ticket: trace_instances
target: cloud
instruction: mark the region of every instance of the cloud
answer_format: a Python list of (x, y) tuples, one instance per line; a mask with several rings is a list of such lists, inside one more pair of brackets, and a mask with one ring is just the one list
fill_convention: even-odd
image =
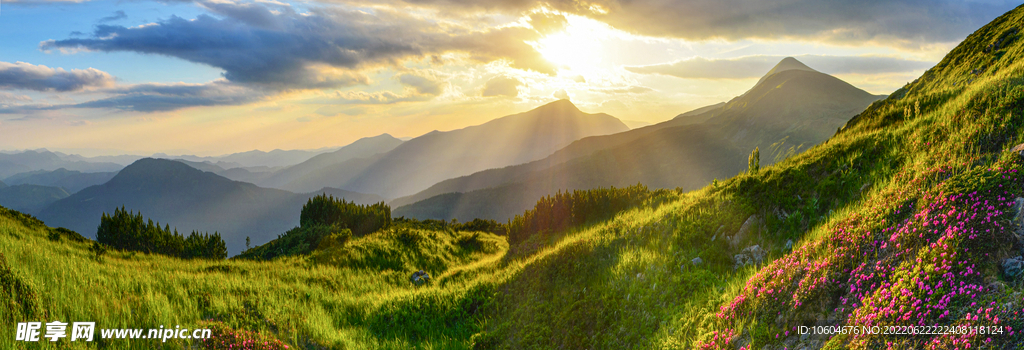
[(17, 102), (28, 102), (32, 100), (30, 96), (24, 95), (17, 95), (12, 93), (0, 91), (0, 106), (8, 103)]
[(503, 96), (514, 97), (518, 96), (518, 86), (522, 85), (521, 81), (517, 79), (509, 77), (500, 76), (488, 80), (485, 84), (481, 95), (485, 97), (494, 96)]
[(539, 32), (546, 34), (560, 31), (568, 25), (568, 21), (564, 15), (540, 12), (529, 14), (529, 24)]
[(40, 43), (40, 50), (82, 50), (116, 52), (122, 51), (170, 56), (222, 69), (224, 77), (230, 81), (276, 88), (335, 88), (369, 83), (369, 79), (360, 71), (364, 69), (397, 65), (404, 60), (421, 58), (453, 51), (468, 53), (471, 60), (485, 62), (507, 58), (513, 67), (552, 74), (555, 68), (525, 41), (535, 40), (542, 35), (532, 28), (506, 27), (480, 31), (452, 25), (438, 26), (436, 20), (416, 17), (404, 11), (377, 8), (370, 12), (340, 8), (314, 8), (301, 13), (290, 7), (263, 3), (237, 3), (218, 1), (197, 2), (210, 13), (187, 19), (175, 16), (147, 25), (132, 27), (113, 25), (97, 25), (91, 37), (44, 41)]
[(562, 99), (569, 100), (570, 96), (566, 90), (562, 89), (555, 91), (552, 96), (558, 99)]
[(99, 19), (98, 22), (103, 23), (115, 21), (123, 19), (125, 19), (128, 17), (124, 11), (122, 10), (117, 10), (119, 11), (115, 11), (113, 15)]
[(102, 87), (112, 85), (115, 79), (108, 73), (92, 68), (66, 70), (62, 68), (52, 68), (42, 65), (35, 65), (23, 62), (0, 62), (0, 89), (15, 89), (41, 91), (55, 91), (60, 92), (75, 91), (93, 87)]
[(340, 115), (357, 116), (366, 113), (366, 109), (361, 107), (354, 107), (342, 105), (340, 106), (334, 105), (329, 106), (325, 106), (318, 109), (314, 112), (322, 116), (331, 117)]
[(5, 3), (17, 5), (27, 5), (50, 4), (75, 3), (80, 3), (90, 1), (88, 0), (27, 0), (8, 0), (3, 2)]
[(132, 111), (145, 112), (171, 111), (189, 107), (202, 106), (238, 105), (256, 101), (265, 97), (267, 93), (227, 82), (222, 80), (204, 84), (188, 84), (184, 83), (168, 84), (159, 84), (155, 83), (141, 84), (107, 90), (115, 96), (73, 105), (73, 108), (108, 108)]
[(8, 106), (0, 109), (0, 114), (35, 113), (54, 110), (78, 108), (100, 108), (142, 112), (152, 112), (171, 111), (190, 107), (203, 106), (238, 105), (257, 101), (269, 95), (270, 93), (230, 83), (222, 80), (203, 84), (188, 84), (184, 83), (166, 84), (148, 83), (111, 88), (101, 91), (108, 93), (109, 97), (80, 103), (47, 105), (43, 104)]
[[(629, 71), (641, 74), (659, 74), (692, 79), (744, 79), (762, 77), (786, 56), (746, 56), (737, 58), (721, 59), (709, 59), (700, 57), (668, 63), (653, 65), (624, 67)], [(794, 57), (810, 67), (827, 74), (880, 74), (921, 70), (929, 68), (934, 64), (929, 62), (910, 60), (892, 57), (876, 56), (840, 56), (807, 55)]]
[(413, 89), (417, 94), (424, 95), (440, 95), (443, 91), (443, 84), (437, 80), (437, 77), (424, 75), (413, 73), (405, 73), (397, 76), (399, 82)]
[(641, 94), (651, 92), (655, 90), (649, 87), (641, 86), (627, 86), (623, 87), (615, 87), (591, 88), (588, 90), (601, 93), (614, 95), (629, 94)]
[(432, 96), (414, 95), (401, 95), (390, 91), (376, 92), (354, 91), (335, 92), (332, 97), (328, 99), (318, 99), (312, 103), (337, 104), (381, 105), (392, 104), (403, 102), (412, 102), (429, 100)]
[(1018, 6), (1019, 2), (1007, 0), (860, 0), (838, 1), (804, 0), (502, 0), (404, 0), (405, 5), (431, 7), (449, 11), (498, 11), (510, 14), (519, 14), (540, 6), (597, 19), (625, 31), (649, 36), (682, 38), (691, 40), (760, 38), (764, 39), (797, 38), (845, 43), (871, 41), (892, 45), (911, 46), (930, 43), (958, 41), (996, 17)]

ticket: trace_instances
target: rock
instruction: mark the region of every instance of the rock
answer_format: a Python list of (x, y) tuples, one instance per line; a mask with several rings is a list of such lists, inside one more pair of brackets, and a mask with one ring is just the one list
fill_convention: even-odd
[(703, 260), (699, 257), (697, 257), (691, 260), (691, 264), (694, 266), (699, 266), (703, 264)]
[(725, 227), (725, 225), (720, 225), (719, 227), (714, 234), (711, 240), (711, 242), (714, 242), (717, 238), (717, 236), (721, 234)]
[[(1022, 251), (1020, 252), (1024, 253), (1024, 198), (1020, 197), (1016, 197), (1013, 205), (1009, 212), (1013, 213), (1013, 216), (1011, 220), (1011, 228), (1013, 231), (1013, 235), (1018, 245), (1021, 246)], [(1020, 145), (1014, 148), (1016, 149), (1022, 147)], [(1024, 150), (1020, 151), (1024, 153)]]
[(734, 264), (733, 271), (740, 269), (739, 268), (749, 265), (750, 265), (749, 257), (743, 254), (737, 254), (733, 256)]
[(792, 251), (793, 245), (794, 243), (791, 239), (786, 241), (784, 246), (783, 249), (784, 252), (788, 252)]
[(1018, 154), (1018, 156), (1023, 157), (1024, 157), (1024, 143), (1020, 144), (1019, 144), (1012, 148), (1010, 151)]
[(758, 244), (744, 249), (738, 254), (734, 255), (733, 259), (734, 261), (734, 270), (750, 265), (758, 265), (763, 261), (765, 252)]
[(765, 252), (759, 245), (755, 245), (744, 249), (741, 253), (745, 253), (750, 255), (755, 264), (760, 264), (763, 260)]
[(1013, 278), (1016, 276), (1020, 275), (1023, 270), (1024, 272), (1024, 257), (1020, 256), (1016, 256), (1018, 257), (1008, 258), (1002, 261), (1000, 265), (1003, 271), (1004, 275), (1008, 278)]
[(751, 215), (742, 225), (738, 231), (733, 236), (730, 241), (730, 246), (734, 248), (747, 239), (750, 234), (756, 227), (759, 221), (757, 215)]
[(1012, 214), (1013, 212), (1013, 217), (1011, 221), (1014, 229), (1014, 233), (1019, 242), (1024, 243), (1024, 198), (1020, 197), (1015, 198), (1013, 207), (1011, 209)]
[(1020, 197), (1016, 197), (1014, 201), (1014, 205), (1012, 206), (1011, 210), (1014, 214), (1012, 221), (1014, 224), (1020, 226), (1024, 221), (1024, 211), (1021, 210), (1024, 209), (1024, 198)]
[(413, 273), (410, 278), (410, 282), (417, 286), (426, 284), (430, 282), (431, 278), (427, 273), (422, 270)]

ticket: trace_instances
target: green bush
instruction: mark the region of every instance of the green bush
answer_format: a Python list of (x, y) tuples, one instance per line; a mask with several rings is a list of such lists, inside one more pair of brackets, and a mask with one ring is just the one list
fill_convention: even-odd
[(301, 211), (300, 222), (300, 227), (309, 227), (317, 224), (330, 226), (337, 225), (350, 229), (353, 235), (359, 237), (387, 228), (391, 225), (391, 208), (383, 202), (371, 205), (360, 205), (346, 201), (342, 198), (336, 199), (332, 196), (322, 194), (309, 199)]
[(584, 191), (578, 190), (571, 192), (559, 192), (554, 196), (547, 196), (540, 199), (532, 210), (528, 210), (522, 215), (510, 220), (507, 226), (508, 237), (511, 244), (517, 244), (538, 233), (562, 231), (575, 226), (606, 219), (621, 211), (641, 204), (651, 197), (651, 193), (645, 185), (637, 185), (619, 189), (615, 187), (594, 189)]
[(325, 249), (329, 247), (341, 247), (352, 237), (352, 231), (337, 224), (331, 225), (316, 223), (306, 226), (296, 227), (279, 236), (278, 238), (260, 246), (254, 247), (241, 253), (237, 258), (267, 260), (282, 256), (290, 256), (307, 254), (317, 249)]
[(115, 210), (114, 215), (103, 214), (97, 233), (97, 242), (115, 249), (160, 254), (185, 258), (223, 259), (227, 257), (226, 244), (218, 233), (209, 234), (193, 231), (187, 238), (179, 234), (176, 229), (172, 232), (167, 224), (162, 230), (158, 223), (143, 218), (141, 212), (137, 214), (126, 211), (123, 207)]

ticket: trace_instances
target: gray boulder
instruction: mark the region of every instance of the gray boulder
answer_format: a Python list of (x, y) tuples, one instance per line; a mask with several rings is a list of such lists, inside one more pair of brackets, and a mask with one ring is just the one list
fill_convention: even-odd
[(733, 259), (734, 261), (734, 270), (751, 265), (759, 265), (764, 260), (765, 252), (758, 244), (744, 249), (738, 254), (734, 255)]
[(415, 285), (418, 286), (424, 285), (430, 282), (431, 278), (429, 274), (422, 270), (413, 273), (410, 278), (410, 282)]
[(784, 253), (785, 252), (789, 252), (792, 251), (793, 246), (794, 242), (790, 239), (791, 240), (787, 240), (783, 248)]
[(1020, 256), (1009, 258), (1002, 261), (1000, 265), (1003, 271), (1004, 275), (1008, 278), (1013, 278), (1021, 274), (1024, 269), (1024, 257)]
[(1016, 153), (1021, 157), (1024, 157), (1024, 143), (1017, 145), (1010, 150), (1011, 152)]
[(756, 227), (759, 221), (757, 215), (751, 215), (742, 225), (738, 231), (732, 237), (729, 241), (731, 247), (735, 248), (742, 243), (749, 237), (751, 233)]
[(697, 257), (691, 260), (691, 264), (694, 266), (699, 266), (703, 264), (703, 260), (699, 257)]

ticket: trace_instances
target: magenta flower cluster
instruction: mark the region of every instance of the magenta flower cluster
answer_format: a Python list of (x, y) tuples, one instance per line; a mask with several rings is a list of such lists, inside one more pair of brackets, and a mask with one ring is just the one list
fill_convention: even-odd
[[(738, 295), (717, 314), (727, 323), (752, 317), (775, 322), (780, 331), (774, 338), (781, 340), (794, 336), (797, 325), (783, 320), (807, 320), (813, 317), (852, 326), (932, 326), (937, 325), (970, 327), (985, 326), (1001, 326), (1005, 333), (998, 336), (975, 333), (907, 337), (857, 334), (848, 337), (850, 348), (904, 348), (926, 344), (929, 349), (972, 349), (999, 342), (1021, 342), (1024, 338), (1007, 319), (1019, 320), (1024, 311), (1013, 302), (994, 303), (1000, 295), (986, 285), (980, 265), (993, 262), (991, 245), (1008, 236), (1008, 218), (1016, 196), (1001, 184), (1022, 181), (1016, 169), (990, 169), (982, 177), (994, 183), (983, 190), (961, 193), (913, 193), (906, 191), (892, 193), (830, 228), (826, 239), (813, 241), (774, 261), (751, 277)], [(701, 344), (700, 349), (720, 349), (731, 348), (719, 336)], [(949, 169), (932, 169), (933, 178), (948, 179)], [(727, 327), (721, 334), (733, 337), (736, 330)], [(823, 305), (833, 312), (821, 318)], [(935, 188), (947, 188), (940, 182)], [(985, 308), (978, 305), (987, 300)]]

